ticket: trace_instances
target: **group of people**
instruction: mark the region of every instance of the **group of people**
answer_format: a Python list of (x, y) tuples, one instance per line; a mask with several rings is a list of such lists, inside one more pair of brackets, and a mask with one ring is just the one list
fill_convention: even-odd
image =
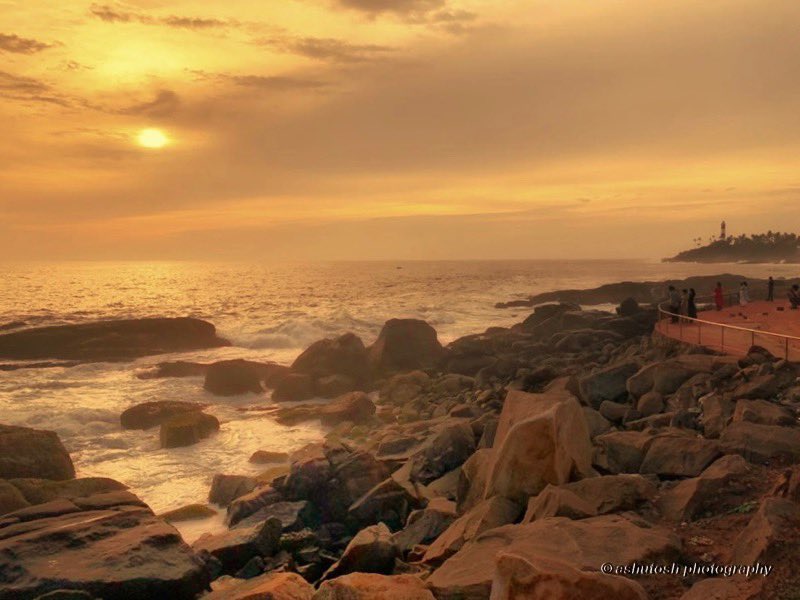
[[(680, 293), (674, 286), (670, 285), (668, 289), (669, 293), (669, 311), (672, 316), (672, 322), (677, 322), (683, 317), (689, 319), (697, 319), (696, 293), (694, 288), (683, 289)], [(794, 283), (788, 291), (788, 297), (791, 309), (800, 309), (800, 286)], [(725, 295), (721, 282), (717, 282), (714, 291), (714, 304), (717, 311), (723, 310), (725, 303)], [(740, 306), (746, 306), (750, 301), (750, 293), (747, 281), (742, 281), (739, 287), (738, 300)], [(775, 282), (771, 275), (768, 280), (767, 291), (767, 301), (774, 302)]]

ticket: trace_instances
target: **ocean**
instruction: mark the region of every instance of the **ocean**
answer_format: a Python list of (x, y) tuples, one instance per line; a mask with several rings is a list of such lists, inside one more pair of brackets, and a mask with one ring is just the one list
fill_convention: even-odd
[[(289, 427), (278, 424), (262, 412), (239, 409), (270, 404), (268, 394), (219, 399), (204, 392), (200, 378), (139, 380), (135, 372), (161, 361), (179, 359), (206, 361), (241, 357), (289, 364), (306, 346), (318, 339), (352, 331), (371, 344), (385, 321), (398, 316), (424, 319), (436, 328), (442, 343), (495, 326), (506, 326), (523, 320), (531, 309), (495, 309), (496, 302), (525, 298), (534, 293), (571, 288), (588, 288), (619, 281), (640, 281), (729, 272), (749, 277), (796, 276), (796, 265), (693, 265), (630, 260), (523, 261), (337, 262), (271, 264), (206, 262), (69, 262), (0, 264), (0, 325), (20, 320), (32, 326), (151, 316), (193, 316), (211, 321), (233, 345), (228, 348), (144, 358), (131, 363), (96, 363), (67, 368), (24, 369), (0, 373), (0, 422), (57, 431), (72, 456), (79, 476), (108, 476), (126, 484), (158, 513), (192, 503), (205, 502), (214, 473), (257, 474), (265, 468), (247, 462), (254, 450), (291, 451), (323, 437), (326, 431), (317, 422)], [(189, 448), (160, 450), (157, 431), (123, 431), (118, 416), (127, 407), (150, 400), (204, 401), (223, 424), (220, 433)], [(194, 539), (207, 524), (181, 524), (179, 528), (188, 540)]]

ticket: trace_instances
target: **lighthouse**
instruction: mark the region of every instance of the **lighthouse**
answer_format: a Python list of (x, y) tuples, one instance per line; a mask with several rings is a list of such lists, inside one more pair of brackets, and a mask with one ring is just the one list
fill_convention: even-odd
[(720, 234), (719, 239), (723, 242), (726, 238), (726, 222), (723, 220), (721, 223), (720, 230)]

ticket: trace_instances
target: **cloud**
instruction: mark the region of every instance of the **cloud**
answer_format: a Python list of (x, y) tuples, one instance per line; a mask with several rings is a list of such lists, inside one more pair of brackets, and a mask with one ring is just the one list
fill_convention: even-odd
[(234, 24), (230, 21), (225, 21), (214, 18), (209, 18), (178, 16), (173, 15), (162, 17), (153, 16), (143, 13), (124, 10), (109, 5), (92, 4), (89, 11), (96, 17), (106, 22), (113, 23), (139, 23), (149, 25), (161, 25), (176, 28), (198, 30), (227, 27)]
[(218, 74), (212, 74), (196, 71), (195, 74), (202, 79), (215, 79), (221, 81), (228, 82), (240, 87), (255, 89), (266, 91), (283, 91), (302, 90), (321, 89), (329, 86), (329, 83), (321, 80), (295, 76), (288, 76), (278, 75), (274, 76), (260, 75), (237, 75), (220, 73)]
[(355, 63), (366, 62), (383, 58), (394, 51), (392, 47), (374, 44), (355, 44), (342, 40), (330, 38), (301, 37), (303, 38), (275, 38), (261, 42), (283, 52), (295, 54), (317, 60), (341, 63)]
[(446, 0), (335, 0), (339, 6), (364, 12), (373, 15), (383, 13), (392, 13), (403, 16), (421, 15), (439, 9), (444, 8), (446, 4)]
[(174, 91), (165, 89), (157, 92), (156, 96), (152, 100), (132, 105), (117, 111), (121, 114), (134, 115), (141, 115), (153, 117), (162, 117), (171, 115), (177, 112), (181, 102), (179, 97)]
[(52, 45), (35, 39), (24, 38), (14, 34), (6, 34), (0, 33), (0, 51), (22, 54), (34, 54), (52, 47)]
[(0, 71), (0, 97), (11, 100), (59, 105), (60, 106), (69, 106), (70, 104), (66, 99), (53, 91), (50, 85), (40, 80), (24, 76), (17, 75), (4, 71)]

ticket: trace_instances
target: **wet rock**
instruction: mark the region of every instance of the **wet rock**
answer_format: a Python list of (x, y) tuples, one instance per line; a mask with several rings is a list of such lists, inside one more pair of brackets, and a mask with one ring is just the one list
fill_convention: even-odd
[(344, 421), (349, 421), (357, 424), (367, 422), (374, 416), (376, 409), (375, 405), (366, 393), (360, 392), (350, 392), (337, 398), (329, 404), (318, 407), (317, 411), (323, 425), (336, 425)]
[(239, 522), (255, 513), (266, 506), (281, 501), (281, 497), (280, 493), (268, 485), (257, 488), (233, 500), (227, 508), (226, 519), (227, 524), (232, 527)]
[(219, 514), (215, 510), (203, 504), (192, 504), (168, 511), (158, 516), (169, 523), (182, 522), (192, 520), (197, 520), (210, 518)]
[(676, 535), (664, 528), (656, 527), (642, 521), (618, 515), (606, 515), (577, 521), (555, 517), (521, 525), (512, 525), (496, 528), (476, 537), (435, 571), (428, 580), (429, 587), (438, 599), (454, 600), (458, 598), (488, 598), (495, 573), (495, 561), (500, 555), (511, 554), (521, 557), (544, 571), (558, 571), (561, 564), (565, 564), (578, 571), (597, 572), (597, 565), (606, 562), (622, 565), (657, 560), (668, 560), (677, 556), (680, 550), (680, 542)]
[(204, 384), (204, 389), (217, 396), (231, 396), (249, 393), (263, 393), (259, 371), (251, 362), (240, 359), (235, 359), (217, 362), (208, 366), (206, 372)]
[(286, 401), (301, 401), (310, 399), (315, 397), (315, 386), (314, 381), (309, 375), (301, 373), (290, 373), (277, 382), (272, 393), (272, 399), (279, 402)]
[(268, 557), (275, 553), (279, 547), (281, 531), (282, 527), (280, 521), (274, 517), (263, 522), (247, 527), (237, 527), (220, 534), (204, 534), (192, 546), (196, 552), (207, 552), (219, 560), (225, 573), (233, 574), (240, 570), (255, 556)]
[(41, 504), (58, 499), (72, 500), (76, 498), (83, 498), (106, 493), (126, 490), (127, 486), (113, 479), (97, 477), (82, 478), (58, 481), (30, 478), (7, 480), (12, 485), (23, 495), (27, 502), (33, 505)]
[(537, 494), (548, 484), (560, 484), (568, 482), (573, 476), (588, 475), (592, 473), (591, 464), (592, 446), (583, 412), (575, 397), (562, 388), (555, 386), (538, 395), (511, 390), (506, 397), (496, 435), (494, 460), (488, 478), (485, 496), (499, 495), (524, 503), (529, 496)]
[(227, 507), (234, 500), (249, 493), (255, 489), (257, 484), (254, 478), (246, 476), (238, 475), (217, 474), (213, 477), (209, 495), (209, 501), (223, 507)]
[(387, 373), (401, 371), (409, 371), (435, 366), (444, 354), (444, 350), (438, 340), (435, 329), (424, 321), (413, 319), (392, 319), (385, 323), (376, 341), (368, 350), (370, 365), (375, 372)]
[(721, 510), (723, 506), (722, 498), (730, 494), (736, 495), (743, 490), (736, 484), (739, 479), (748, 473), (750, 468), (744, 459), (737, 455), (728, 455), (717, 460), (706, 469), (697, 477), (682, 481), (661, 495), (657, 502), (658, 509), (665, 518), (678, 522), (690, 521), (701, 515), (708, 510)]
[[(178, 378), (196, 376), (204, 376), (208, 367), (208, 364), (184, 361), (169, 361), (159, 363), (152, 367), (137, 373), (136, 377), (140, 379)], [(129, 427), (132, 428), (142, 428), (140, 427)]]
[(731, 557), (732, 564), (754, 564), (758, 562), (769, 562), (770, 557), (778, 550), (779, 546), (796, 541), (797, 530), (800, 525), (800, 504), (784, 498), (768, 498), (763, 501), (758, 510), (753, 516), (747, 526), (739, 535), (734, 542)]
[(323, 339), (315, 342), (297, 357), (291, 367), (292, 372), (307, 374), (314, 379), (319, 379), (331, 376), (345, 376), (358, 385), (362, 384), (369, 380), (369, 367), (367, 350), (359, 337), (352, 333), (348, 333), (336, 338), (330, 339)]
[(401, 373), (390, 378), (380, 391), (381, 402), (385, 404), (404, 405), (418, 396), (431, 385), (431, 378), (423, 371), (416, 370), (408, 373)]
[(783, 426), (791, 426), (796, 424), (797, 420), (794, 414), (787, 408), (765, 400), (739, 400), (736, 404), (732, 419), (733, 422), (745, 421), (764, 425)]
[(73, 479), (75, 475), (75, 469), (68, 453), (55, 432), (0, 424), (0, 478), (8, 479), (29, 477), (58, 480)]
[(496, 496), (479, 503), (451, 524), (430, 546), (425, 553), (423, 559), (425, 563), (434, 565), (439, 564), (457, 552), (470, 540), (484, 532), (514, 522), (520, 515), (523, 509), (520, 505), (505, 498)]
[(587, 478), (580, 481), (559, 486), (549, 486), (537, 496), (530, 499), (523, 522), (530, 522), (534, 520), (552, 516), (566, 516), (572, 518), (580, 518), (630, 510), (637, 510), (644, 504), (653, 500), (657, 492), (657, 487), (654, 482), (642, 475), (613, 475)]
[(644, 474), (654, 474), (664, 477), (693, 477), (698, 475), (721, 454), (717, 443), (700, 437), (685, 433), (681, 430), (659, 434), (653, 439), (648, 448), (639, 471)]
[(251, 463), (258, 464), (279, 463), (283, 463), (287, 462), (289, 458), (289, 454), (285, 452), (275, 451), (257, 450), (250, 456), (249, 461)]
[(530, 560), (516, 553), (499, 553), (496, 563), (496, 569), (491, 590), (492, 600), (531, 600), (592, 598), (590, 600), (647, 600), (648, 596), (644, 589), (636, 582), (622, 577), (591, 572), (576, 568), (565, 561), (549, 560), (543, 555)]
[(138, 404), (127, 409), (120, 415), (120, 422), (123, 429), (137, 429), (144, 430), (158, 426), (175, 417), (188, 413), (201, 411), (208, 405), (178, 401), (154, 401)]
[(596, 409), (598, 409), (604, 401), (618, 401), (626, 399), (628, 395), (626, 384), (627, 380), (639, 370), (639, 364), (634, 362), (629, 362), (605, 368), (580, 378), (578, 382), (579, 393), (582, 401)]
[[(109, 506), (102, 509), (93, 508), (74, 510), (77, 504), (62, 500), (56, 500), (65, 508), (33, 511), (31, 506), (20, 519), (7, 518), (0, 526), (0, 572), (4, 573), (3, 589), (10, 598), (33, 598), (49, 592), (65, 588), (87, 591), (94, 597), (115, 600), (156, 597), (192, 600), (207, 586), (209, 579), (204, 564), (183, 541), (175, 529), (158, 518), (133, 495), (124, 491), (82, 499), (85, 506)], [(107, 496), (119, 494), (118, 501), (133, 500), (136, 504), (115, 504)]]
[(445, 426), (425, 443), (424, 448), (413, 460), (411, 474), (412, 480), (427, 484), (459, 466), (472, 455), (475, 450), (476, 444), (471, 426), (466, 421), (457, 421)]
[(297, 573), (285, 572), (274, 572), (265, 574), (246, 581), (232, 580), (224, 586), (220, 586), (211, 593), (203, 596), (201, 600), (311, 600), (315, 592), (313, 586)]
[(162, 423), (160, 430), (160, 444), (162, 448), (172, 448), (193, 445), (208, 437), (219, 430), (220, 424), (217, 418), (202, 412), (189, 412), (174, 417)]
[(307, 501), (290, 502), (286, 501), (279, 501), (263, 507), (251, 515), (237, 522), (236, 527), (248, 527), (265, 521), (273, 517), (280, 521), (283, 532), (293, 532), (318, 525), (318, 518), (315, 508)]
[(392, 576), (364, 573), (354, 573), (323, 582), (313, 600), (435, 600), (423, 581), (419, 577), (412, 575), (396, 575)]
[(382, 523), (360, 530), (346, 547), (341, 557), (325, 574), (323, 580), (329, 580), (354, 572), (383, 574), (387, 575), (392, 573), (397, 555), (397, 548), (393, 543), (390, 530)]
[(229, 342), (217, 336), (214, 325), (195, 318), (146, 318), (139, 319), (104, 321), (26, 329), (0, 335), (0, 358), (19, 360), (56, 359), (97, 361), (128, 360), (149, 355), (227, 346)]
[(745, 421), (730, 424), (724, 431), (720, 439), (722, 451), (727, 454), (734, 453), (739, 454), (750, 462), (761, 463), (774, 459), (787, 459), (793, 462), (800, 460), (800, 429), (791, 427), (784, 427), (758, 424)]
[(331, 375), (319, 378), (315, 382), (315, 391), (316, 395), (322, 398), (335, 398), (349, 392), (356, 390), (361, 386), (356, 381), (349, 377), (342, 375)]

